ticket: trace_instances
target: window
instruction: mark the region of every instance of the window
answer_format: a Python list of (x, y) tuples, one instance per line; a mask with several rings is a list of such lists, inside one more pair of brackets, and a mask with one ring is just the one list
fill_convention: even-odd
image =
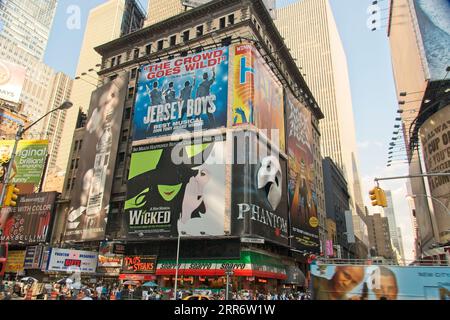
[(234, 25), (235, 21), (235, 17), (234, 14), (232, 14), (228, 16), (228, 25)]
[(110, 67), (114, 67), (116, 59), (115, 57), (111, 59), (111, 63)]
[(181, 57), (186, 57), (188, 55), (188, 51), (182, 51), (180, 54)]
[(128, 138), (128, 129), (124, 129), (126, 130), (123, 130), (122, 134), (122, 138), (121, 140), (122, 142), (126, 142)]
[(222, 18), (220, 18), (219, 23), (219, 28), (221, 29), (225, 28), (226, 24), (226, 18), (224, 17)]
[(122, 56), (120, 54), (117, 58), (117, 65), (120, 65), (121, 64), (121, 60)]
[(151, 53), (152, 44), (148, 44), (145, 48), (146, 55), (152, 54)]
[(157, 44), (157, 49), (158, 51), (163, 49), (164, 45), (164, 40), (159, 40)]
[(197, 47), (195, 48), (195, 52), (198, 53), (202, 52), (203, 49), (202, 46)]
[(70, 169), (73, 170), (75, 165), (75, 159), (72, 159)]
[(68, 192), (71, 188), (71, 179), (68, 179), (67, 186), (66, 185), (66, 189)]
[(71, 188), (70, 188), (72, 191), (75, 185), (75, 178), (73, 178), (72, 181)]
[(132, 99), (134, 95), (134, 89), (135, 89), (134, 87), (130, 87), (128, 90), (128, 99)]
[(125, 154), (126, 153), (123, 152), (119, 153), (118, 158), (119, 166), (122, 165), (125, 159)]
[(127, 108), (125, 111), (125, 119), (127, 120), (131, 118), (131, 108)]
[(83, 140), (80, 140), (79, 143), (79, 149), (81, 150)]
[(176, 44), (176, 35), (174, 35), (170, 37), (170, 42), (169, 40), (170, 46), (175, 46)]
[(185, 42), (189, 41), (190, 33), (189, 29), (188, 31), (187, 29), (184, 33), (183, 31), (183, 37), (182, 35), (183, 39), (183, 42)]
[(230, 46), (232, 41), (232, 37), (230, 36), (231, 37), (227, 37), (221, 40), (221, 45), (224, 46)]
[(77, 158), (79, 159), (76, 159), (75, 165), (75, 169), (78, 169), (79, 164), (79, 160), (81, 159)]
[(78, 149), (79, 141), (75, 141), (74, 150), (75, 151), (79, 150)]
[(201, 26), (197, 26), (196, 31), (196, 36), (198, 37), (203, 35), (204, 29), (203, 25), (199, 25)]
[(111, 81), (115, 80), (117, 78), (117, 74), (110, 76), (109, 79)]
[(131, 79), (135, 79), (135, 78), (137, 74), (137, 68), (135, 68), (131, 70)]
[(139, 57), (140, 49), (138, 48), (137, 47), (134, 51), (134, 56), (133, 54), (134, 59), (140, 58)]

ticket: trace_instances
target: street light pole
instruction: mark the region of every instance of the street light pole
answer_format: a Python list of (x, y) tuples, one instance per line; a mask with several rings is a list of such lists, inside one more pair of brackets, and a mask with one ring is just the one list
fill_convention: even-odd
[(22, 137), (24, 133), (37, 123), (43, 119), (48, 115), (53, 112), (60, 110), (66, 110), (72, 107), (73, 105), (71, 102), (67, 101), (60, 106), (48, 112), (40, 118), (25, 128), (20, 124), (15, 137), (15, 141), (14, 145), (9, 164), (7, 170), (4, 174), (5, 179), (4, 180), (2, 191), (0, 195), (0, 207), (4, 206), (3, 205), (4, 199), (6, 192), (7, 186), (10, 181), (10, 173), (15, 160), (18, 144)]
[(178, 237), (177, 249), (176, 264), (175, 278), (174, 293), (174, 300), (177, 300), (177, 291), (178, 277), (179, 261), (179, 257), (180, 245), (181, 233), (183, 232), (179, 232)]

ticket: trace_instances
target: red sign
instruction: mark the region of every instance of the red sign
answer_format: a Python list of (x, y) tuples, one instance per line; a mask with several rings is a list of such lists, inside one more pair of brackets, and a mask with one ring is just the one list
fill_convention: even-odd
[(73, 266), (75, 266), (80, 267), (81, 265), (81, 260), (70, 259), (66, 259), (64, 263), (64, 266), (68, 267)]
[(156, 272), (156, 256), (125, 256), (123, 262), (123, 268), (122, 266), (123, 273), (131, 273), (140, 274), (138, 273), (152, 274)]
[(120, 274), (119, 276), (119, 280), (123, 280), (142, 281), (151, 281), (156, 280), (156, 276), (152, 275), (138, 274)]

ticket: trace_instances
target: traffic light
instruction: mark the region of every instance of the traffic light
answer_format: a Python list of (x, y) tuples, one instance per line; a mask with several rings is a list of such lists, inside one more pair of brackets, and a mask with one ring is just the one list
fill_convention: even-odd
[(372, 206), (378, 206), (387, 207), (387, 202), (384, 190), (378, 187), (376, 187), (369, 192), (370, 198), (372, 201)]
[(17, 198), (18, 200), (20, 190), (14, 185), (8, 185), (7, 187), (6, 194), (3, 205), (7, 207), (10, 206), (16, 206), (17, 204)]

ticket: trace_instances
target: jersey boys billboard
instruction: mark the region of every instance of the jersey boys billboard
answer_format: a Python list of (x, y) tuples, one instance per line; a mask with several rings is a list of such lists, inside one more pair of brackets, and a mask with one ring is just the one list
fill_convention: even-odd
[(311, 114), (309, 110), (297, 100), (294, 96), (287, 92), (286, 97), (287, 132), (288, 176), (288, 188), (291, 222), (291, 233), (294, 237), (292, 243), (294, 247), (318, 253), (320, 248), (318, 232), (318, 225), (319, 225), (317, 213), (318, 204), (314, 186), (314, 176), (312, 122)]
[(165, 135), (170, 135), (177, 130), (184, 130), (191, 131), (203, 129), (204, 130), (226, 126), (227, 119), (228, 85), (228, 48), (224, 47), (188, 56), (141, 67), (137, 95), (135, 106), (134, 125), (134, 141)]
[(224, 154), (225, 142), (205, 137), (202, 142), (195, 144), (189, 141), (146, 145), (133, 148), (128, 184), (127, 200), (125, 204), (125, 212), (128, 223), (128, 238), (148, 238), (162, 236), (177, 237), (179, 232), (184, 232), (188, 235), (199, 236), (204, 233), (208, 235), (224, 235), (225, 194), (225, 165)]

